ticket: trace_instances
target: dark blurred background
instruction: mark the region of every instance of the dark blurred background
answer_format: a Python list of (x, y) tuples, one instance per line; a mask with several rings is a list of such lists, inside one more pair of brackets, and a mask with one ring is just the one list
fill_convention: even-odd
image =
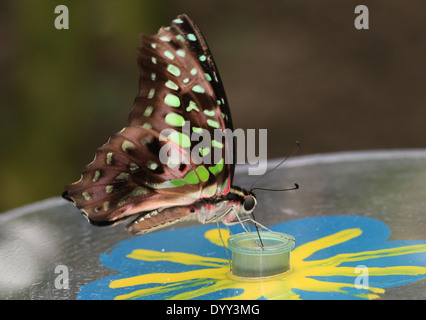
[[(97, 147), (106, 142), (109, 136), (124, 126), (136, 95), (138, 78), (136, 55), (139, 33), (154, 34), (161, 25), (168, 25), (177, 14), (186, 13), (197, 23), (206, 37), (220, 71), (231, 107), (235, 128), (268, 128), (268, 158), (283, 157), (294, 149), (296, 140), (301, 140), (303, 147), (298, 155), (353, 150), (426, 147), (426, 71), (425, 64), (426, 50), (425, 31), (426, 1), (350, 1), (221, 0), (201, 1), (187, 0), (115, 1), (93, 0), (87, 1), (1, 0), (0, 5), (0, 88), (1, 105), (0, 212), (62, 193), (64, 185), (79, 179), (82, 167), (92, 160)], [(370, 30), (358, 30), (354, 28), (355, 8), (359, 4), (368, 5), (370, 17)], [(68, 5), (70, 30), (56, 30), (54, 8), (59, 4)]]

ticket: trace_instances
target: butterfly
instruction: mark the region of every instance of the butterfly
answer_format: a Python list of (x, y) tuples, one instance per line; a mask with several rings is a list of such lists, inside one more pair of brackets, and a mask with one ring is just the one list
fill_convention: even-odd
[[(134, 218), (125, 229), (132, 234), (146, 233), (185, 219), (195, 218), (204, 223), (220, 221), (229, 226), (251, 216), (257, 204), (255, 194), (232, 184), (234, 174), (233, 153), (230, 133), (233, 129), (230, 110), (219, 73), (209, 48), (200, 30), (186, 15), (182, 13), (167, 27), (163, 27), (153, 36), (141, 35), (141, 45), (138, 49), (137, 60), (140, 72), (139, 90), (126, 126), (119, 132), (111, 136), (107, 142), (97, 149), (94, 160), (84, 167), (80, 180), (65, 187), (64, 198), (73, 202), (91, 224), (100, 226), (113, 225)], [(202, 143), (194, 143), (207, 135), (211, 137)]]

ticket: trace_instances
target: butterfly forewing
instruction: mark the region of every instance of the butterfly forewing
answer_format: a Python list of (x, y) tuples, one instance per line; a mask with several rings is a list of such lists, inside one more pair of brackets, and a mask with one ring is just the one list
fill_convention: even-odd
[[(224, 127), (232, 131), (233, 127), (231, 114), (225, 91), (223, 85), (218, 69), (206, 41), (198, 27), (184, 14), (172, 21), (171, 28), (176, 34), (179, 39), (184, 39), (193, 56), (198, 58), (198, 62), (202, 68), (205, 76), (213, 89), (216, 99), (216, 107), (220, 108), (222, 116), (224, 120)], [(233, 180), (234, 170), (234, 161), (229, 161), (230, 165), (225, 168), (227, 177), (229, 173), (229, 180)], [(225, 156), (231, 159), (235, 159), (235, 154), (230, 153), (234, 151), (229, 150), (228, 139), (231, 138), (227, 136), (226, 141)]]
[[(226, 98), (218, 72), (204, 38), (187, 16), (182, 15), (175, 19), (170, 27), (162, 28), (152, 37), (141, 35), (142, 44), (138, 51), (138, 63), (140, 71), (139, 90), (133, 109), (129, 116), (128, 125), (121, 131), (111, 137), (107, 143), (98, 149), (94, 160), (84, 168), (81, 180), (66, 187), (64, 196), (74, 202), (86, 215), (93, 224), (111, 224), (138, 212), (145, 212), (178, 206), (190, 205), (199, 199), (227, 193), (232, 179), (234, 167), (224, 162), (229, 156), (229, 148), (227, 136), (215, 141), (215, 131), (233, 127)], [(211, 140), (208, 145), (201, 146), (190, 138), (207, 132)], [(210, 154), (210, 161), (195, 161), (192, 155), (197, 155), (199, 159), (208, 159)]]
[(206, 77), (213, 89), (217, 100), (217, 104), (219, 105), (225, 121), (225, 127), (233, 130), (232, 119), (227, 99), (220, 76), (219, 72), (215, 63), (212, 55), (206, 41), (198, 27), (185, 15), (180, 15), (178, 18), (172, 21), (171, 28), (176, 34), (180, 35), (180, 39), (184, 39), (189, 49), (195, 57), (197, 57)]
[[(182, 132), (180, 126), (185, 120), (191, 124), (190, 135), (200, 129), (207, 130), (210, 137), (214, 138), (214, 129), (232, 128), (232, 123), (226, 98), (220, 79), (219, 74), (204, 39), (198, 29), (192, 29), (193, 25), (186, 16), (181, 16), (173, 21), (171, 28), (161, 28), (157, 35), (152, 37), (142, 36), (142, 46), (139, 51), (138, 59), (141, 72), (141, 83), (139, 95), (136, 99), (134, 108), (129, 117), (130, 124), (134, 124), (152, 127), (159, 132), (173, 125), (177, 131)], [(227, 144), (223, 150), (225, 158), (229, 159)], [(226, 137), (224, 139), (213, 148), (226, 144)], [(163, 104), (162, 108), (153, 107)], [(222, 152), (222, 149), (213, 151)], [(228, 168), (233, 172), (233, 167)]]

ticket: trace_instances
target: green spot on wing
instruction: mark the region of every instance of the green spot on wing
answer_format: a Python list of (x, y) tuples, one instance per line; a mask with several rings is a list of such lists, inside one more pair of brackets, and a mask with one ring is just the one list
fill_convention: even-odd
[(171, 60), (175, 59), (174, 58), (174, 55), (169, 51), (166, 50), (164, 53), (165, 56)]
[(178, 145), (182, 148), (188, 148), (191, 146), (191, 142), (190, 137), (185, 134), (181, 133), (177, 131), (174, 131), (167, 137), (168, 139)]
[(185, 185), (185, 183), (183, 180), (175, 179), (177, 180), (166, 181), (162, 183), (154, 184), (146, 184), (150, 187), (156, 189), (164, 189), (178, 187)]
[(130, 163), (129, 167), (130, 171), (135, 171), (139, 169), (139, 167), (136, 163), (132, 162), (133, 163)]
[(155, 88), (151, 88), (148, 94), (148, 99), (152, 99), (155, 93)]
[(167, 94), (165, 98), (164, 97), (164, 102), (168, 105), (174, 107), (179, 107), (180, 105), (180, 99), (175, 95), (171, 94)]
[(200, 148), (199, 151), (199, 152), (201, 156), (205, 156), (209, 154), (210, 152), (210, 148), (208, 147), (204, 148)]
[(167, 114), (165, 118), (166, 123), (167, 123), (172, 126), (178, 127), (182, 127), (185, 123), (185, 119), (180, 115), (176, 113), (170, 112), (172, 113)]
[(110, 202), (109, 201), (105, 201), (103, 204), (103, 209), (104, 211), (108, 211), (109, 209)]
[(189, 184), (198, 184), (199, 182), (199, 180), (195, 171), (191, 171), (185, 176), (184, 181)]
[(219, 173), (223, 170), (224, 159), (222, 158), (215, 166), (209, 167), (209, 171), (216, 176)]
[(126, 172), (123, 172), (121, 173), (114, 178), (117, 180), (127, 180), (129, 178), (130, 174)]
[(184, 43), (185, 42), (185, 38), (181, 35), (176, 35), (176, 39), (177, 39)]
[(156, 170), (158, 166), (159, 165), (155, 162), (151, 161), (147, 161), (146, 165), (148, 169), (152, 170)]
[(143, 114), (143, 116), (149, 117), (150, 116), (151, 116), (153, 109), (153, 107), (151, 106), (147, 106)]
[(173, 90), (178, 90), (179, 88), (177, 84), (170, 80), (168, 80), (165, 85), (167, 87)]
[(100, 176), (100, 171), (98, 170), (96, 170), (94, 176), (92, 180), (94, 182), (98, 181), (98, 180)]
[(205, 93), (205, 92), (204, 88), (199, 85), (195, 85), (192, 89), (192, 91), (199, 93)]
[(194, 34), (190, 33), (187, 35), (188, 40), (192, 41), (196, 41), (196, 36)]
[(133, 143), (127, 140), (125, 140), (122, 144), (122, 150), (126, 152), (129, 149), (133, 149), (135, 147)]
[(184, 50), (180, 49), (179, 48), (176, 52), (179, 56), (184, 57), (185, 57), (186, 54)]
[(212, 147), (223, 148), (223, 144), (222, 143), (215, 140), (212, 140)]
[(170, 41), (170, 38), (167, 36), (161, 36), (159, 39), (166, 42)]
[(218, 122), (214, 120), (210, 119), (207, 119), (207, 122), (209, 126), (214, 128), (218, 128), (220, 127)]
[(113, 154), (112, 152), (108, 152), (106, 158), (106, 162), (109, 166), (112, 162), (112, 158)]
[(201, 134), (203, 133), (203, 129), (198, 127), (194, 127), (196, 126), (192, 127), (193, 132)]
[(207, 110), (207, 109), (203, 111), (207, 116), (214, 117), (215, 113), (215, 111), (213, 110)]
[(194, 110), (198, 112), (200, 111), (197, 105), (194, 101), (191, 100), (189, 103), (188, 107), (186, 109), (187, 112), (191, 112), (189, 111)]
[(171, 73), (172, 74), (177, 77), (180, 76), (181, 73), (179, 68), (171, 64), (169, 64), (167, 68), (167, 71)]
[(196, 170), (197, 173), (199, 178), (202, 182), (206, 182), (209, 178), (209, 173), (207, 169), (203, 166), (199, 166)]
[(147, 193), (149, 191), (146, 189), (141, 187), (137, 187), (131, 192), (127, 195), (123, 197), (117, 205), (120, 206), (124, 205), (126, 202), (133, 198)]
[(182, 180), (174, 180), (170, 181), (170, 183), (171, 185), (177, 187), (182, 186), (186, 183)]

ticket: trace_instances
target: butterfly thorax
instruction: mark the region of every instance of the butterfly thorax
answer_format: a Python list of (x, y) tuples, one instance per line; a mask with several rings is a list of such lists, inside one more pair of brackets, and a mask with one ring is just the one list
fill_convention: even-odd
[[(255, 195), (246, 190), (236, 186), (232, 186), (226, 195), (219, 195), (213, 198), (201, 199), (195, 203), (193, 207), (198, 219), (201, 223), (208, 223), (217, 221), (221, 221), (227, 225), (231, 225), (250, 216), (252, 212), (255, 208), (257, 203)], [(250, 198), (254, 199), (254, 203), (248, 208), (246, 200)]]

